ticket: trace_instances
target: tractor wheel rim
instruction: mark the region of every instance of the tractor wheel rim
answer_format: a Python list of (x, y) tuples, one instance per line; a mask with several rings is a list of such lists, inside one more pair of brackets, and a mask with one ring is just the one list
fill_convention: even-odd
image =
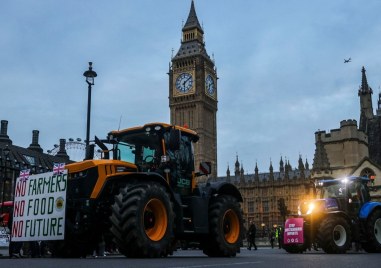
[(379, 218), (375, 221), (374, 228), (374, 235), (378, 243), (381, 244), (381, 218)]
[(162, 201), (158, 199), (151, 199), (146, 205), (143, 212), (143, 223), (146, 235), (153, 241), (157, 241), (161, 240), (164, 236), (166, 232), (167, 228), (168, 220), (166, 209)]
[(344, 245), (346, 241), (346, 237), (347, 237), (345, 228), (341, 225), (336, 225), (333, 231), (333, 237), (334, 241), (337, 246), (342, 246)]
[(238, 216), (233, 210), (229, 209), (225, 213), (223, 217), (223, 229), (225, 240), (229, 243), (234, 243), (238, 241), (240, 230), (240, 225)]

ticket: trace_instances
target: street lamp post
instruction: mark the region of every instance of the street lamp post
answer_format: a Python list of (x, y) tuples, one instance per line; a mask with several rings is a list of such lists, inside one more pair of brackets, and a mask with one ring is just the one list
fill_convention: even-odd
[(90, 133), (90, 120), (91, 100), (91, 89), (94, 84), (94, 78), (97, 77), (97, 73), (96, 72), (92, 70), (92, 62), (89, 62), (89, 69), (86, 71), (85, 71), (83, 75), (86, 77), (86, 81), (88, 85), (88, 98), (87, 115), (87, 119), (86, 138), (86, 147), (87, 149), (89, 145)]
[(2, 202), (1, 210), (1, 214), (3, 214), (4, 206), (5, 185), (7, 174), (7, 161), (9, 160), (8, 156), (9, 157), (10, 150), (7, 144), (6, 147), (2, 150), (1, 154), (2, 162), (3, 165), (1, 166), (2, 172), (2, 197), (1, 204)]

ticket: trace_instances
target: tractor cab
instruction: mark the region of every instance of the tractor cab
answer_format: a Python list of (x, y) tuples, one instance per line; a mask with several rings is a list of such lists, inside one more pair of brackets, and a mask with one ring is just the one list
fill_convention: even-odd
[(364, 203), (370, 200), (369, 189), (368, 191), (367, 185), (370, 179), (358, 177), (349, 177), (341, 180), (323, 180), (318, 182), (317, 187), (317, 197), (322, 199), (327, 198), (347, 198), (353, 201), (360, 201)]
[(329, 207), (330, 203), (333, 207), (337, 207), (340, 210), (345, 211), (349, 211), (347, 212), (357, 214), (364, 203), (371, 201), (370, 200), (369, 190), (367, 186), (369, 179), (360, 177), (349, 177), (339, 180), (323, 180), (318, 182), (316, 191), (317, 193), (317, 198), (326, 200), (326, 203)]
[(128, 162), (136, 165), (139, 172), (152, 172), (157, 173), (164, 177), (174, 190), (182, 195), (190, 195), (194, 187), (193, 183), (195, 174), (194, 164), (193, 143), (198, 140), (198, 135), (192, 130), (178, 126), (174, 127), (170, 125), (162, 123), (153, 123), (142, 126), (118, 131), (113, 131), (109, 133), (108, 138), (113, 144), (113, 159)]

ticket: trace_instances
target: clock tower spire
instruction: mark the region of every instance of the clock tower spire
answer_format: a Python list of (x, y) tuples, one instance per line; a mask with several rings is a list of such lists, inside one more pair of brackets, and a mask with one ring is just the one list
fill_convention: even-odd
[(216, 120), (217, 110), (217, 72), (213, 61), (210, 57), (205, 49), (204, 36), (204, 31), (198, 20), (195, 8), (194, 1), (192, 0), (188, 17), (182, 29), (182, 38), (180, 47), (177, 53), (172, 57), (169, 70), (169, 96), (170, 118), (171, 124), (179, 125), (183, 126), (186, 125), (197, 132), (200, 137), (199, 142), (195, 146), (195, 165), (197, 170), (200, 162), (211, 162), (212, 166), (212, 176), (217, 177), (217, 124)]

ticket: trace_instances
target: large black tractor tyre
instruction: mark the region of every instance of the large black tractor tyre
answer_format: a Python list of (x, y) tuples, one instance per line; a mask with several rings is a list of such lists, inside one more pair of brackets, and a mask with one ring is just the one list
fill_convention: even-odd
[(317, 239), (318, 243), (325, 252), (331, 254), (338, 254), (345, 253), (348, 248), (350, 247), (352, 239), (352, 235), (351, 231), (350, 226), (346, 219), (340, 216), (331, 215), (322, 220), (317, 232)]
[(209, 235), (202, 243), (203, 252), (210, 257), (231, 257), (236, 256), (236, 254), (239, 250), (242, 243), (243, 220), (242, 213), (239, 202), (234, 197), (226, 195), (222, 195), (212, 199), (209, 206)]
[(170, 198), (164, 187), (155, 183), (143, 185), (130, 185), (121, 190), (120, 194), (115, 197), (115, 202), (112, 207), (112, 214), (110, 218), (112, 225), (110, 230), (114, 237), (114, 241), (119, 249), (125, 256), (135, 258), (158, 257), (162, 257), (172, 253), (173, 225), (174, 214)]
[(368, 218), (365, 226), (365, 236), (368, 240), (362, 244), (363, 249), (367, 252), (372, 253), (381, 253), (381, 210), (377, 208)]

